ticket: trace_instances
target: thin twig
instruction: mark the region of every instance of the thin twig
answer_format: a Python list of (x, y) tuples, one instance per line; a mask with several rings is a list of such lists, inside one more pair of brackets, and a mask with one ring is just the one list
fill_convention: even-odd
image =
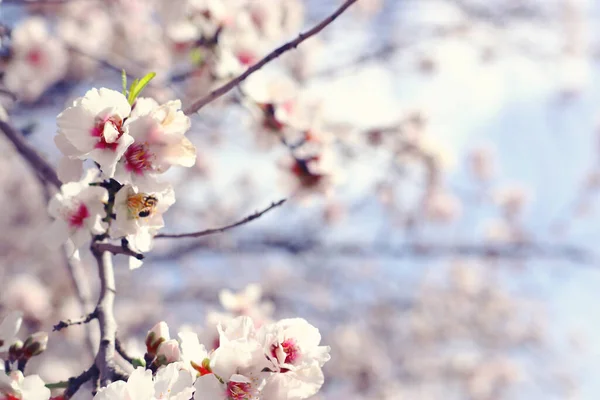
[(595, 265), (597, 261), (596, 253), (582, 247), (558, 243), (516, 243), (498, 244), (476, 243), (462, 243), (448, 244), (427, 242), (417, 243), (407, 243), (396, 245), (370, 245), (366, 243), (347, 243), (334, 246), (323, 246), (319, 240), (313, 238), (304, 240), (291, 238), (274, 237), (258, 240), (245, 240), (237, 242), (231, 246), (220, 244), (216, 246), (206, 243), (197, 242), (170, 249), (167, 253), (155, 255), (151, 258), (156, 261), (171, 260), (198, 252), (206, 251), (213, 252), (230, 252), (251, 254), (260, 253), (270, 250), (284, 251), (294, 255), (303, 254), (327, 255), (329, 257), (371, 258), (372, 257), (396, 259), (430, 259), (459, 256), (463, 257), (484, 258), (502, 260), (559, 259), (581, 264)]
[(93, 248), (97, 251), (102, 252), (108, 252), (114, 255), (124, 255), (134, 257), (140, 260), (144, 260), (144, 255), (136, 252), (128, 248), (121, 246), (108, 243), (99, 243), (97, 242), (93, 244)]
[(30, 145), (22, 134), (8, 122), (0, 120), (0, 129), (11, 142), (12, 142), (16, 149), (36, 172), (40, 178), (58, 188), (63, 184), (58, 177), (53, 167), (36, 151), (34, 147)]
[(96, 356), (95, 364), (98, 369), (100, 382), (101, 387), (105, 387), (113, 381), (115, 372), (115, 343), (117, 326), (113, 310), (115, 294), (115, 283), (114, 272), (111, 253), (107, 251), (99, 251), (92, 246), (92, 252), (97, 262), (99, 272), (100, 286), (100, 295), (96, 310), (100, 328), (100, 343), (98, 352)]
[(188, 233), (178, 234), (160, 234), (154, 237), (159, 238), (196, 238), (213, 234), (217, 233), (221, 233), (231, 229), (247, 223), (259, 218), (266, 213), (275, 208), (282, 205), (287, 199), (283, 199), (273, 203), (270, 206), (261, 211), (258, 211), (237, 222), (223, 227), (217, 228), (208, 229), (201, 231)]
[(294, 49), (305, 40), (317, 34), (331, 23), (338, 17), (357, 0), (347, 0), (332, 14), (308, 31), (299, 34), (297, 38), (277, 48), (255, 64), (250, 67), (243, 73), (229, 82), (214, 90), (207, 95), (197, 100), (183, 110), (186, 115), (193, 114), (209, 103), (222, 96), (238, 85), (249, 76), (271, 61), (277, 58), (289, 50)]
[[(73, 257), (69, 258), (64, 250), (63, 251), (64, 261), (74, 290), (80, 306), (82, 314), (88, 313), (92, 309), (91, 292), (84, 272), (80, 261)], [(86, 335), (86, 344), (89, 354), (93, 358), (95, 354), (95, 349), (89, 325), (85, 325)]]
[(59, 331), (70, 326), (77, 325), (87, 324), (88, 323), (94, 319), (96, 319), (98, 315), (96, 310), (93, 311), (93, 312), (89, 314), (78, 319), (70, 319), (65, 321), (61, 321), (53, 327), (53, 331)]
[(87, 370), (77, 377), (71, 378), (68, 381), (68, 386), (66, 390), (63, 395), (65, 400), (70, 399), (79, 389), (83, 384), (91, 380), (96, 376), (97, 376), (99, 372), (97, 366), (94, 364)]
[(131, 364), (133, 364), (133, 357), (129, 356), (122, 345), (122, 344), (118, 338), (116, 338), (115, 343), (115, 348), (118, 354), (125, 360)]

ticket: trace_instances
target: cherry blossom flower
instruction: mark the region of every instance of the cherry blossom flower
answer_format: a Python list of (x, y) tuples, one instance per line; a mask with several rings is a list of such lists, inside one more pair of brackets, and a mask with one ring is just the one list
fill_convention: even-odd
[(69, 73), (76, 77), (83, 77), (92, 72), (99, 64), (97, 59), (105, 57), (110, 50), (113, 33), (111, 20), (105, 8), (100, 5), (88, 4), (80, 2), (67, 2), (62, 9), (56, 32), (71, 50), (69, 60)]
[(113, 177), (117, 162), (134, 140), (127, 132), (127, 128), (123, 123), (129, 115), (131, 108), (125, 96), (119, 92), (105, 88), (95, 89), (90, 90), (82, 97), (75, 100), (72, 105), (57, 116), (58, 136), (55, 140), (59, 148), (67, 158), (83, 160), (89, 158), (99, 164), (104, 175), (109, 178)]
[(180, 354), (179, 345), (178, 341), (174, 339), (170, 339), (160, 344), (158, 348), (157, 355), (160, 364), (168, 364), (173, 363), (180, 360)]
[(154, 398), (158, 400), (165, 400), (169, 399), (174, 400), (188, 400), (193, 397), (194, 387), (193, 388), (194, 377), (184, 366), (181, 362), (175, 362), (163, 367), (159, 368), (154, 379)]
[(65, 75), (67, 66), (68, 54), (61, 42), (51, 36), (47, 29), (44, 19), (39, 17), (31, 17), (16, 26), (12, 33), (12, 55), (4, 72), (4, 83), (8, 89), (17, 94), (21, 100), (30, 102), (35, 101), (45, 90), (58, 81)]
[(301, 399), (309, 397), (317, 393), (324, 382), (324, 378), (321, 368), (330, 358), (328, 346), (319, 346), (321, 339), (319, 330), (301, 318), (279, 320), (276, 324), (264, 325), (259, 332), (259, 340), (264, 347), (264, 354), (272, 362), (272, 370), (279, 373), (270, 378), (264, 390), (269, 393), (279, 393), (276, 398)]
[(203, 38), (210, 38), (214, 36), (218, 29), (228, 23), (229, 17), (233, 12), (232, 8), (235, 7), (235, 3), (230, 3), (226, 5), (223, 0), (187, 0), (177, 7), (173, 7), (167, 2), (161, 3), (162, 7), (159, 8), (160, 14), (165, 24), (164, 28), (166, 35), (177, 47)]
[(193, 145), (184, 135), (190, 126), (190, 119), (182, 113), (180, 101), (172, 101), (160, 106), (154, 101), (147, 99), (138, 99), (132, 113), (132, 118), (128, 125), (129, 132), (134, 141), (124, 153), (123, 158), (118, 164), (115, 179), (124, 184), (130, 183), (142, 190), (148, 190), (155, 186), (157, 175), (165, 172), (173, 165), (180, 165), (186, 167), (194, 166), (196, 159), (196, 150)]
[(12, 312), (6, 315), (0, 324), (0, 352), (5, 352), (13, 344), (16, 339), (16, 335), (20, 328), (22, 321), (22, 313), (18, 312)]
[[(130, 185), (123, 186), (116, 194), (115, 199), (114, 210), (116, 217), (110, 229), (110, 237), (115, 238), (126, 237), (132, 248), (141, 252), (145, 252), (151, 249), (154, 235), (164, 226), (163, 215), (175, 201), (175, 197), (172, 187), (166, 184), (156, 184), (157, 191), (149, 192), (141, 192)], [(130, 267), (135, 268), (141, 265), (136, 258), (131, 258)]]
[(151, 370), (146, 370), (141, 367), (136, 368), (131, 374), (127, 382), (121, 381), (114, 382), (105, 387), (100, 389), (94, 398), (96, 400), (165, 400), (169, 399), (178, 400), (186, 400), (191, 398), (193, 393), (193, 376), (179, 363), (173, 363), (158, 370), (154, 379)]
[(299, 368), (305, 365), (312, 364), (315, 360), (320, 367), (331, 358), (329, 354), (330, 348), (327, 346), (319, 346), (321, 340), (321, 336), (318, 329), (302, 318), (294, 318), (290, 319), (283, 319), (274, 324), (264, 326), (259, 333), (261, 342), (264, 343), (266, 356), (279, 371), (292, 370)]
[(257, 399), (261, 398), (260, 393), (265, 383), (265, 379), (252, 378), (239, 374), (232, 375), (221, 383), (213, 374), (210, 374), (199, 377), (194, 384), (195, 391), (194, 400), (236, 400)]
[(52, 248), (71, 240), (75, 250), (90, 242), (92, 234), (100, 234), (105, 231), (106, 225), (102, 220), (105, 213), (104, 202), (108, 200), (108, 192), (103, 188), (89, 185), (97, 175), (98, 170), (89, 170), (87, 175), (81, 181), (68, 183), (61, 186), (61, 191), (51, 199), (48, 208), (48, 212), (55, 219), (46, 232), (46, 241)]
[(187, 368), (200, 376), (211, 373), (210, 368), (205, 365), (205, 360), (208, 359), (208, 354), (204, 345), (200, 343), (198, 335), (192, 332), (179, 332), (178, 336), (180, 340), (181, 348), (181, 356), (185, 368)]
[(28, 375), (26, 378), (21, 371), (14, 371), (7, 375), (4, 370), (4, 363), (2, 362), (0, 366), (0, 400), (48, 400), (51, 394), (49, 389), (45, 387), (44, 381), (37, 375)]
[(250, 109), (255, 110), (258, 108), (263, 127), (272, 131), (277, 132), (282, 131), (289, 118), (294, 105), (294, 100), (298, 92), (297, 84), (292, 79), (285, 75), (272, 75), (259, 71), (251, 76), (241, 85), (243, 90), (250, 102)]
[(139, 367), (133, 371), (127, 381), (117, 381), (112, 383), (105, 387), (99, 389), (97, 393), (94, 397), (94, 400), (129, 400), (133, 399), (140, 400), (153, 400), (155, 392), (152, 375), (152, 371)]
[(262, 288), (257, 284), (250, 284), (243, 290), (237, 293), (225, 289), (219, 292), (219, 300), (224, 309), (236, 315), (246, 315), (252, 317), (254, 322), (260, 324), (270, 318), (274, 310), (274, 306), (272, 302), (261, 302)]
[(257, 398), (265, 384), (268, 373), (262, 372), (269, 364), (262, 351), (262, 347), (257, 339), (254, 323), (250, 317), (238, 317), (228, 322), (225, 326), (219, 325), (220, 346), (210, 354), (209, 370), (213, 373), (202, 374), (197, 380), (195, 385), (196, 391), (195, 399), (238, 399)]

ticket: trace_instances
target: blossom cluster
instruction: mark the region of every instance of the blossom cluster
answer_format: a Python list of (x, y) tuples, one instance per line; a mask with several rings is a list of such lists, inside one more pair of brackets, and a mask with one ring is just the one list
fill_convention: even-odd
[(41, 354), (46, 348), (48, 336), (45, 332), (40, 332), (31, 336), (24, 342), (19, 341), (16, 336), (21, 326), (22, 320), (22, 315), (18, 312), (14, 312), (7, 315), (0, 325), (0, 356), (7, 354), (4, 360), (0, 359), (0, 400), (48, 400), (50, 396), (50, 391), (45, 385), (42, 379), (37, 375), (32, 375), (24, 376), (23, 371), (27, 362), (32, 357)]
[(194, 332), (180, 332), (177, 339), (170, 338), (168, 325), (162, 321), (147, 333), (146, 342), (145, 367), (137, 367), (126, 382), (115, 382), (100, 390), (96, 396), (95, 400), (156, 399), (188, 399), (193, 396), (195, 400), (288, 399), (305, 399), (317, 393), (324, 381), (322, 365), (329, 360), (329, 347), (320, 345), (321, 336), (317, 328), (300, 318), (286, 319), (256, 327), (254, 319), (246, 316), (240, 316), (218, 326), (219, 341), (216, 348), (208, 352)]
[(114, 58), (121, 67), (133, 66), (158, 71), (166, 78), (171, 67), (176, 70), (185, 65), (198, 80), (188, 87), (196, 93), (208, 88), (213, 82), (238, 73), (255, 62), (285, 36), (297, 33), (303, 22), (303, 4), (298, 0), (274, 0), (268, 3), (244, 0), (182, 0), (176, 8), (167, 0), (151, 1), (128, 1), (114, 0), (108, 8), (96, 3), (67, 2), (43, 6), (43, 18), (33, 4), (30, 9), (31, 14), (10, 29), (0, 31), (3, 46), (7, 47), (1, 56), (6, 68), (2, 83), (22, 101), (33, 102), (60, 81), (81, 79), (96, 73), (101, 60), (111, 62)]
[[(71, 241), (75, 250), (89, 243), (93, 235), (104, 235), (114, 239), (124, 238), (137, 251), (144, 252), (150, 249), (153, 237), (164, 225), (163, 214), (175, 201), (173, 190), (169, 184), (160, 180), (160, 175), (174, 165), (189, 167), (194, 165), (196, 158), (196, 148), (184, 135), (190, 127), (190, 120), (181, 110), (181, 102), (177, 100), (161, 104), (150, 98), (136, 97), (142, 89), (131, 86), (128, 97), (123, 93), (105, 88), (89, 90), (84, 96), (77, 99), (57, 117), (58, 132), (55, 138), (55, 143), (63, 155), (58, 168), (59, 176), (65, 183), (49, 203), (49, 213), (55, 219), (51, 227), (51, 238), (56, 245)], [(85, 160), (92, 160), (95, 166), (82, 173)], [(131, 267), (139, 266), (139, 260), (132, 257)]]

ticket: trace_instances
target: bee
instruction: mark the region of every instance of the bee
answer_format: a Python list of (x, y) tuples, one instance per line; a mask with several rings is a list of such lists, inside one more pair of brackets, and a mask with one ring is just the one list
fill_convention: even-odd
[(139, 193), (129, 197), (127, 203), (129, 210), (134, 217), (135, 218), (144, 218), (149, 217), (153, 213), (157, 206), (158, 200), (155, 196), (149, 195), (143, 193)]

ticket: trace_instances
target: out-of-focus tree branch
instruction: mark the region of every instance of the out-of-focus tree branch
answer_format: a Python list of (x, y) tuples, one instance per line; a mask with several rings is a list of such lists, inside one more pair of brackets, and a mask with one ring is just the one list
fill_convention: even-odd
[[(75, 258), (69, 258), (63, 251), (65, 265), (67, 269), (70, 279), (81, 309), (82, 314), (86, 314), (90, 312), (92, 305), (90, 288), (87, 281), (81, 265), (81, 262)], [(86, 335), (86, 345), (91, 356), (94, 357), (95, 353), (95, 347), (93, 342), (89, 325), (85, 325)]]
[(525, 243), (503, 244), (469, 243), (446, 244), (440, 243), (407, 243), (395, 245), (382, 245), (370, 246), (369, 244), (351, 243), (330, 246), (322, 245), (318, 239), (298, 240), (290, 238), (280, 238), (268, 237), (263, 240), (240, 240), (231, 245), (224, 245), (202, 242), (196, 242), (174, 248), (165, 253), (155, 255), (151, 259), (158, 260), (172, 260), (197, 252), (234, 253), (261, 253), (267, 250), (277, 250), (287, 252), (291, 254), (325, 254), (330, 257), (336, 256), (369, 257), (385, 257), (397, 259), (404, 258), (436, 258), (454, 256), (515, 260), (538, 259), (561, 259), (584, 264), (592, 264), (596, 262), (596, 256), (593, 252), (581, 247), (564, 244), (540, 243)]
[(233, 228), (237, 227), (250, 222), (261, 217), (263, 215), (273, 209), (282, 205), (287, 199), (282, 199), (278, 201), (273, 203), (262, 211), (258, 211), (254, 213), (235, 223), (218, 228), (213, 228), (195, 232), (179, 234), (159, 234), (154, 237), (158, 238), (196, 238), (213, 234), (217, 233), (221, 233)]
[(34, 170), (41, 179), (48, 183), (53, 185), (58, 188), (63, 184), (58, 177), (54, 168), (34, 149), (20, 132), (8, 122), (0, 120), (0, 129), (8, 139), (12, 142), (16, 149)]
[(304, 41), (318, 33), (340, 16), (344, 11), (358, 0), (346, 0), (335, 12), (308, 31), (299, 34), (297, 38), (279, 47), (270, 53), (255, 64), (250, 67), (243, 73), (229, 82), (214, 90), (207, 95), (195, 101), (183, 110), (186, 115), (192, 114), (198, 111), (203, 107), (211, 102), (224, 95), (238, 85), (252, 74), (260, 69), (269, 62), (277, 58), (289, 50), (294, 49)]

